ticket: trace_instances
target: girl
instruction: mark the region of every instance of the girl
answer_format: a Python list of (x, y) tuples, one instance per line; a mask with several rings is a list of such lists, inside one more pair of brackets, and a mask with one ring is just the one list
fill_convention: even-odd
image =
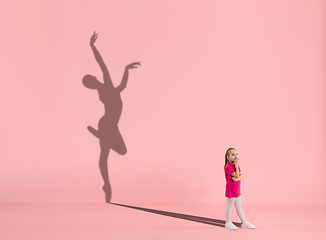
[(239, 159), (238, 155), (237, 150), (233, 148), (229, 148), (226, 152), (225, 157), (225, 164), (224, 168), (226, 181), (226, 190), (225, 195), (227, 198), (227, 205), (225, 213), (226, 221), (225, 228), (235, 230), (238, 228), (231, 222), (230, 216), (231, 216), (232, 205), (235, 204), (236, 209), (237, 213), (241, 220), (241, 228), (249, 228), (253, 229), (255, 226), (246, 221), (241, 206), (241, 202), (240, 185), (242, 178), (243, 180), (243, 175), (240, 168), (238, 163)]

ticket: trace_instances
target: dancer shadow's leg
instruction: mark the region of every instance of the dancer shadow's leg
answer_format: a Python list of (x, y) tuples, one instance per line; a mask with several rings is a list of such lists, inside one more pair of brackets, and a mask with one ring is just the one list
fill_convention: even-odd
[(102, 128), (97, 131), (94, 129), (89, 129), (92, 134), (100, 138), (100, 144), (101, 152), (99, 162), (100, 170), (104, 183), (103, 190), (106, 196), (106, 202), (109, 203), (111, 202), (112, 194), (112, 189), (109, 181), (108, 160), (110, 149), (114, 150), (116, 152), (121, 155), (126, 154), (127, 150), (124, 142), (117, 125), (113, 124), (107, 124), (105, 129)]
[(99, 131), (90, 126), (87, 127), (87, 128), (91, 134), (92, 134), (96, 137), (99, 138), (100, 137), (99, 132)]
[(107, 164), (110, 148), (106, 147), (103, 147), (100, 139), (101, 151), (99, 161), (100, 172), (104, 182), (103, 190), (105, 193), (105, 199), (107, 203), (109, 203), (111, 202), (112, 192), (111, 186), (109, 181), (108, 168), (108, 164)]
[(114, 126), (110, 132), (111, 135), (112, 133), (110, 140), (110, 148), (116, 152), (121, 155), (125, 155), (127, 153), (127, 149), (124, 141), (119, 130), (118, 126)]

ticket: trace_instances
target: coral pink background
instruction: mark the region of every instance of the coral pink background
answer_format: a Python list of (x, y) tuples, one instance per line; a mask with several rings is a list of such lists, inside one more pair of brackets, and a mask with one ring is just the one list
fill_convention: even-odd
[(246, 1), (199, 1), (175, 0), (68, 1), (7, 1), (0, 2), (1, 50), (0, 62), (1, 100), (0, 203), (40, 203), (103, 202), (102, 181), (98, 168), (99, 142), (85, 129), (89, 125), (96, 126), (104, 111), (96, 92), (85, 89), (80, 80), (88, 73), (101, 77), (101, 73), (89, 46), (89, 39), (95, 29), (100, 34), (96, 44), (108, 67), (115, 84), (119, 84), (125, 65), (140, 60), (143, 66), (130, 72), (128, 88), (122, 93), (124, 106), (119, 126), (128, 149), (124, 157), (112, 152), (109, 158), (110, 179), (113, 189), (113, 201), (128, 203), (203, 203), (224, 202), (225, 183), (223, 170), (225, 150), (229, 147), (237, 148), (240, 155), (240, 165), (245, 177), (242, 183), (242, 202), (325, 202), (326, 196), (325, 176), (325, 139), (323, 95), (325, 91), (323, 77), (322, 4), (322, 0), (304, 1), (289, 0), (267, 1), (256, 0)]

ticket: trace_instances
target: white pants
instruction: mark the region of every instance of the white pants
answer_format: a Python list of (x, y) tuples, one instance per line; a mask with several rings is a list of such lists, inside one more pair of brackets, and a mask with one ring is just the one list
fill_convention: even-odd
[(229, 198), (227, 198), (227, 206), (225, 211), (226, 223), (230, 223), (231, 221), (231, 212), (233, 205), (234, 204), (236, 208), (237, 213), (240, 218), (242, 223), (246, 222), (242, 209), (241, 204), (241, 196), (237, 196), (239, 197)]

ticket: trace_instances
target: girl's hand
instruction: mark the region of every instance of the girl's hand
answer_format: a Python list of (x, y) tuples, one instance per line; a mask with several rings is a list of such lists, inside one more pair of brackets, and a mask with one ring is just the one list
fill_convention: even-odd
[(234, 162), (234, 166), (237, 167), (238, 167), (239, 163), (238, 160), (235, 160)]
[(232, 180), (235, 182), (239, 180), (235, 177), (232, 177)]

